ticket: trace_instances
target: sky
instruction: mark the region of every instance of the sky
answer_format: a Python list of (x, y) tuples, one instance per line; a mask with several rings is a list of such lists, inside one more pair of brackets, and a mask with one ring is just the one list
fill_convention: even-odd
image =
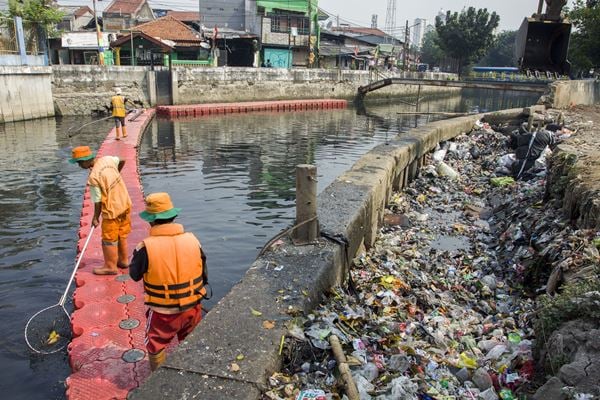
[[(537, 11), (538, 0), (396, 0), (396, 27), (403, 27), (408, 19), (411, 26), (416, 18), (423, 18), (433, 23), (435, 17), (440, 10), (460, 11), (464, 7), (473, 6), (477, 8), (486, 8), (490, 11), (494, 11), (500, 15), (499, 30), (517, 30), (524, 18)], [(340, 17), (340, 23), (347, 23), (370, 27), (372, 14), (378, 14), (378, 27), (382, 29), (385, 27), (388, 0), (319, 0), (319, 7), (329, 13)], [(148, 0), (153, 8), (171, 8), (175, 10), (198, 10), (199, 0)], [(92, 6), (92, 0), (59, 0), (59, 4), (70, 5), (87, 5)], [(97, 0), (97, 9), (99, 13), (112, 1), (108, 0)], [(8, 1), (0, 0), (0, 7)], [(568, 4), (573, 5), (573, 0), (569, 0)]]
[[(460, 11), (465, 7), (487, 8), (489, 12), (494, 11), (500, 16), (499, 30), (517, 30), (525, 17), (537, 12), (538, 0), (405, 0), (396, 0), (396, 27), (404, 26), (407, 20), (411, 26), (416, 18), (422, 18), (433, 24), (435, 17), (440, 10)], [(385, 26), (388, 0), (319, 0), (319, 7), (327, 12), (340, 17), (340, 23), (344, 22), (343, 19), (364, 26), (371, 26), (371, 14), (377, 14), (378, 27), (382, 30)], [(568, 5), (572, 5), (573, 0), (569, 0)]]

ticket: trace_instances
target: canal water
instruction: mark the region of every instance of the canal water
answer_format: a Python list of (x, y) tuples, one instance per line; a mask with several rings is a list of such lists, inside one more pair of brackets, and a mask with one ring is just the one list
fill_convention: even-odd
[[(359, 113), (357, 109), (217, 116), (178, 122), (155, 119), (148, 128), (140, 146), (140, 169), (145, 193), (168, 191), (176, 206), (183, 208), (178, 221), (199, 237), (207, 254), (209, 275), (214, 295), (208, 306), (214, 305), (244, 274), (265, 242), (293, 222), (294, 214), (295, 165), (303, 163), (317, 164), (318, 172), (318, 191), (322, 190), (368, 150), (415, 126), (433, 120), (432, 116), (412, 116), (397, 113), (415, 110), (409, 100), (392, 104), (369, 105)], [(8, 399), (64, 399), (64, 381), (70, 372), (65, 353), (43, 356), (31, 355), (23, 338), (25, 322), (38, 310), (58, 302), (74, 265), (77, 235), (83, 193), (87, 172), (68, 163), (71, 147), (86, 144), (98, 148), (112, 124), (108, 121), (89, 125), (72, 138), (68, 137), (69, 130), (89, 122), (90, 118), (56, 118), (0, 125), (0, 215), (2, 222), (0, 229), (0, 366), (0, 389)], [(460, 97), (421, 99), (420, 111), (483, 111), (526, 106), (535, 102), (536, 96), (526, 94), (467, 91)]]

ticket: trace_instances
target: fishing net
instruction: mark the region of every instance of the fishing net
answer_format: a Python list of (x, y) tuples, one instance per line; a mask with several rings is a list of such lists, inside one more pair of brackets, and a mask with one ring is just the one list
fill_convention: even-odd
[(36, 353), (49, 354), (57, 352), (61, 350), (70, 342), (71, 336), (71, 329), (70, 316), (62, 304), (57, 304), (39, 311), (30, 318), (25, 327), (25, 339), (28, 347)]
[(29, 319), (26, 325), (24, 334), (26, 342), (29, 348), (35, 352), (42, 354), (49, 354), (57, 352), (64, 348), (69, 343), (71, 336), (71, 332), (70, 315), (64, 307), (70, 287), (94, 231), (94, 227), (92, 226), (72, 272), (66, 288), (58, 304), (40, 310)]

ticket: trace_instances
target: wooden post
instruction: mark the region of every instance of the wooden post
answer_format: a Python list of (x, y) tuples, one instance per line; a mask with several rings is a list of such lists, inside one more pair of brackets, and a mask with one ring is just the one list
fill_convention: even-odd
[(296, 165), (296, 225), (299, 225), (293, 233), (294, 244), (303, 244), (310, 243), (316, 240), (318, 236), (317, 205), (316, 197), (317, 191), (316, 166), (305, 164)]

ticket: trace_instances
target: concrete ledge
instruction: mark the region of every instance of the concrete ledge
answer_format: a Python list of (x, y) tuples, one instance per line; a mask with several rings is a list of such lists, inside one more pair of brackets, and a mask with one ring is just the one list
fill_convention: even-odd
[[(268, 377), (281, 367), (279, 348), (282, 337), (288, 331), (284, 324), (300, 311), (311, 311), (330, 287), (344, 281), (349, 261), (363, 245), (370, 246), (375, 239), (386, 203), (393, 188), (400, 188), (417, 175), (424, 155), (439, 143), (471, 130), (475, 121), (481, 118), (483, 114), (436, 122), (410, 131), (387, 144), (378, 146), (364, 156), (348, 171), (339, 177), (318, 196), (320, 229), (328, 234), (348, 241), (346, 246), (322, 238), (316, 245), (295, 247), (287, 243), (269, 251), (254, 262), (244, 277), (208, 314), (198, 327), (167, 359), (166, 363), (149, 377), (144, 384), (129, 395), (129, 399), (179, 399), (184, 398), (256, 400), (260, 398), (260, 390), (265, 387)], [(265, 320), (274, 321), (276, 328), (266, 329), (262, 325)], [(241, 369), (236, 372), (231, 371), (231, 365), (234, 361)], [(251, 309), (260, 311), (262, 315), (254, 316)], [(235, 361), (240, 353), (244, 356), (243, 360)], [(518, 110), (507, 110), (514, 114)]]
[(550, 91), (548, 104), (553, 108), (563, 108), (570, 107), (574, 105), (591, 105), (600, 102), (600, 81), (591, 79), (585, 80), (556, 81), (550, 85)]

